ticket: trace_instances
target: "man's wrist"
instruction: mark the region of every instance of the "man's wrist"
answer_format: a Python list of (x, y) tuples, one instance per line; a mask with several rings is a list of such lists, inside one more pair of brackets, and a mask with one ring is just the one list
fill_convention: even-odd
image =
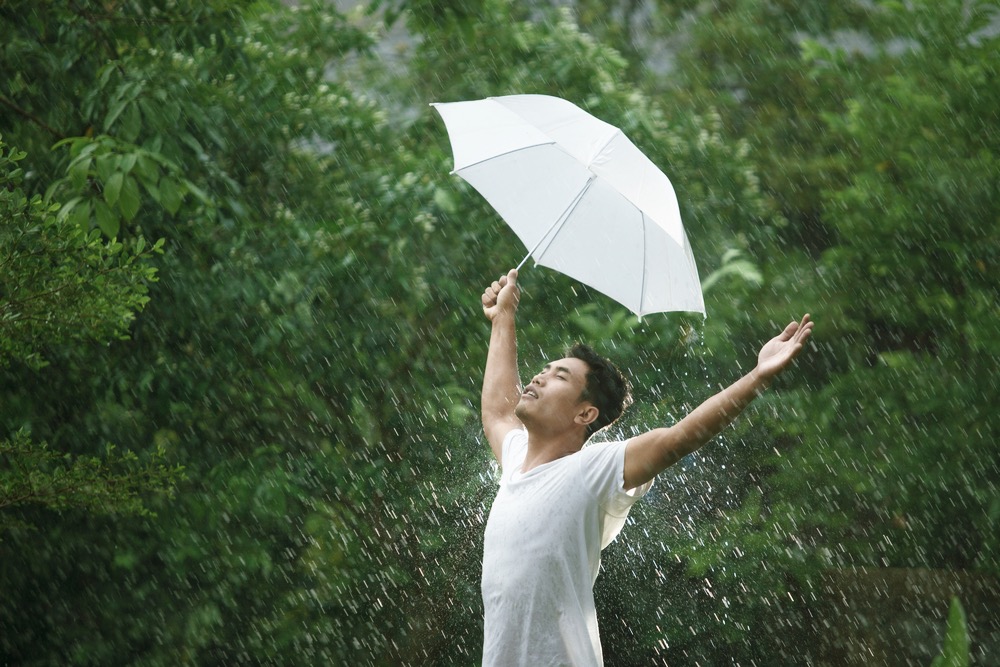
[(768, 373), (762, 372), (758, 365), (746, 375), (750, 380), (757, 394), (763, 393), (769, 386), (773, 380), (775, 373)]
[(492, 321), (493, 326), (505, 326), (514, 324), (516, 320), (516, 311), (500, 311), (495, 314), (491, 321)]

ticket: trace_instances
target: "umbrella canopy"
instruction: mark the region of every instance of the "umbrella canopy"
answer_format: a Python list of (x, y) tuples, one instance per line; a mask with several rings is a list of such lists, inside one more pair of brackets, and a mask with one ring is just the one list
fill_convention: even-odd
[(433, 104), (445, 122), (454, 155), (454, 171), (483, 195), (523, 242), (536, 263), (560, 271), (618, 301), (638, 315), (667, 311), (705, 311), (696, 265), (680, 217), (676, 196), (668, 178), (617, 128), (594, 117), (564, 99), (541, 95), (515, 95), (472, 101)]

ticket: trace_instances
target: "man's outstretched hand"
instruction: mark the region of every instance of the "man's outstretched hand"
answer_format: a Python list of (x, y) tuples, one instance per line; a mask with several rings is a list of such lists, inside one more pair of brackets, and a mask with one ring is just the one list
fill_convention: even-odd
[(757, 373), (766, 378), (770, 379), (784, 369), (799, 353), (810, 336), (813, 326), (810, 315), (806, 314), (800, 322), (791, 322), (782, 333), (769, 341), (761, 348), (758, 359)]
[(520, 291), (517, 285), (517, 269), (511, 269), (507, 275), (500, 277), (484, 290), (482, 297), (483, 312), (490, 321), (496, 321), (499, 316), (513, 316), (518, 306)]

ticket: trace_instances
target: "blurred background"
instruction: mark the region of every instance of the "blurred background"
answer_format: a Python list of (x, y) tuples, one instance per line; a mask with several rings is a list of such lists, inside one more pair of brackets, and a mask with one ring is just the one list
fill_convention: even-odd
[(662, 475), (605, 556), (595, 591), (607, 665), (990, 665), (1000, 663), (1000, 415), (1000, 271), (1000, 17), (996, 4), (971, 0), (782, 0), (374, 1), (355, 3), (198, 0), (2, 0), (0, 15), (0, 663), (14, 665), (476, 665), (481, 660), (481, 536), (499, 476), (478, 422), (478, 396), (489, 331), (478, 301), (484, 285), (521, 260), (525, 248), (479, 195), (453, 175), (448, 134), (428, 103), (528, 92), (561, 96), (622, 129), (672, 180), (701, 275), (708, 316), (674, 313), (637, 318), (609, 299), (531, 263), (521, 272), (520, 362), (526, 375), (574, 340), (587, 341), (628, 369), (638, 402), (604, 440), (668, 424), (752, 367), (761, 343), (806, 311), (817, 323), (809, 350), (733, 428)]

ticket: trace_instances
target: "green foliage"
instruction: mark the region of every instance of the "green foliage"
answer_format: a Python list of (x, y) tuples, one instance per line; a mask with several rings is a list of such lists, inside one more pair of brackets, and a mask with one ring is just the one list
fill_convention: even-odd
[(134, 452), (126, 451), (119, 453), (113, 445), (107, 445), (103, 457), (89, 456), (73, 457), (50, 449), (46, 443), (33, 443), (24, 431), (19, 431), (10, 439), (0, 441), (0, 533), (14, 528), (39, 530), (39, 526), (32, 525), (11, 514), (10, 508), (26, 505), (40, 506), (53, 510), (84, 510), (93, 514), (122, 514), (148, 516), (152, 514), (144, 502), (144, 497), (151, 490), (170, 492), (183, 475), (182, 468), (164, 464), (166, 456), (162, 449), (155, 451), (149, 462), (142, 462)]
[[(990, 396), (996, 369), (996, 147), (995, 41), (977, 10), (963, 15), (954, 3), (873, 6), (761, 1), (656, 4), (648, 29), (677, 48), (674, 71), (658, 81), (641, 66), (641, 43), (621, 44), (637, 29), (601, 19), (637, 15), (632, 1), (555, 10), (545, 3), (374, 2), (390, 25), (375, 29), (368, 14), (341, 15), (326, 3), (153, 1), (32, 3), (24, 0), (0, 8), (0, 94), (0, 124), (33, 161), (0, 194), (39, 248), (75, 248), (122, 279), (45, 306), (52, 323), (75, 316), (77, 324), (4, 336), (2, 428), (48, 446), (25, 446), (47, 484), (104, 455), (103, 443), (114, 442), (159, 471), (185, 467), (173, 495), (153, 495), (139, 516), (50, 511), (29, 502), (5, 509), (5, 518), (43, 528), (8, 532), (1, 543), (0, 656), (16, 664), (474, 664), (482, 633), (478, 587), (482, 532), (496, 477), (475, 421), (488, 326), (479, 313), (479, 288), (522, 258), (523, 248), (480, 197), (451, 176), (446, 133), (426, 103), (530, 91), (565, 96), (620, 127), (671, 176), (705, 284), (708, 320), (673, 314), (639, 321), (605, 298), (543, 268), (523, 271), (522, 363), (529, 369), (578, 336), (593, 342), (631, 371), (640, 402), (609, 438), (669, 423), (752, 363), (759, 342), (807, 308), (820, 323), (811, 353), (720, 441), (665, 473), (606, 557), (597, 592), (607, 664), (802, 664), (810, 633), (851, 627), (849, 619), (819, 616), (822, 572), (861, 564), (996, 571), (1000, 513), (995, 496), (997, 423)], [(101, 475), (110, 481), (144, 468), (114, 455)], [(851, 29), (865, 36), (864, 51), (840, 47)], [(8, 274), (19, 281), (31, 258), (22, 255)], [(38, 282), (59, 272), (57, 263), (37, 267)], [(907, 647), (929, 662), (938, 647)], [(80, 318), (102, 311), (100, 328)]]
[[(824, 293), (838, 311), (837, 327), (845, 334), (839, 357), (848, 363), (845, 371), (818, 394), (819, 401), (804, 400), (800, 408), (815, 417), (802, 427), (807, 434), (802, 463), (808, 471), (833, 467), (842, 485), (865, 497), (844, 498), (834, 506), (856, 517), (851, 530), (862, 539), (854, 551), (838, 540), (847, 558), (912, 566), (979, 567), (995, 573), (1000, 556), (985, 536), (996, 530), (988, 514), (994, 474), (1000, 459), (994, 444), (1000, 425), (983, 390), (997, 373), (995, 305), (989, 305), (1000, 284), (985, 267), (995, 262), (998, 243), (995, 219), (1000, 147), (994, 139), (987, 110), (1000, 101), (991, 90), (974, 95), (968, 92), (997, 69), (986, 55), (996, 50), (996, 37), (972, 42), (968, 36), (982, 27), (983, 16), (959, 12), (957, 2), (910, 10), (887, 4), (875, 18), (874, 34), (902, 31), (915, 41), (899, 55), (884, 46), (870, 57), (829, 56), (821, 66), (827, 76), (838, 75), (850, 97), (840, 114), (828, 114), (829, 133), (847, 148), (837, 157), (852, 174), (843, 187), (826, 192), (823, 215), (839, 241), (823, 253)], [(941, 31), (931, 35), (921, 29), (932, 12)], [(864, 300), (848, 296), (855, 285), (864, 285)], [(951, 35), (956, 42), (945, 48), (941, 35)], [(864, 463), (854, 469), (843, 464), (847, 459)]]
[[(90, 232), (68, 216), (72, 206), (47, 203), (38, 195), (28, 197), (21, 188), (24, 170), (18, 165), (27, 154), (5, 146), (0, 138), (0, 295), (0, 359), (5, 366), (13, 364), (36, 372), (47, 364), (45, 352), (111, 339), (126, 339), (130, 325), (148, 301), (148, 285), (155, 280), (155, 269), (148, 264), (151, 257), (161, 251), (162, 241), (147, 247), (142, 236), (127, 246), (113, 239), (105, 242), (97, 231)], [(12, 508), (28, 505), (58, 510), (81, 509), (94, 513), (149, 514), (142, 496), (152, 490), (168, 490), (181, 477), (181, 469), (166, 467), (161, 449), (145, 464), (131, 451), (118, 452), (109, 444), (103, 456), (74, 456), (31, 441), (25, 429), (0, 442), (0, 530), (34, 527), (31, 521), (12, 514)]]
[(37, 369), (45, 364), (44, 350), (60, 345), (125, 337), (137, 311), (141, 311), (148, 301), (148, 284), (155, 280), (155, 268), (148, 263), (151, 257), (162, 250), (162, 241), (149, 246), (141, 236), (130, 243), (103, 240), (98, 232), (91, 232), (73, 220), (74, 201), (63, 205), (48, 202), (38, 195), (28, 196), (21, 187), (24, 171), (19, 164), (27, 154), (5, 145), (0, 138), (0, 363), (6, 365), (15, 360)]
[[(746, 243), (733, 246), (759, 267), (762, 279), (749, 310), (728, 303), (742, 288), (729, 288), (717, 306), (709, 289), (704, 362), (722, 370), (747, 357), (742, 341), (764, 338), (780, 312), (810, 310), (820, 326), (814, 349), (799, 362), (796, 375), (808, 378), (808, 387), (768, 402), (745, 436), (761, 453), (739, 461), (740, 469), (761, 480), (762, 498), (747, 494), (745, 511), (761, 509), (757, 523), (745, 523), (726, 511), (680, 539), (694, 577), (709, 573), (714, 592), (730, 591), (720, 570), (739, 570), (731, 552), (711, 548), (737, 524), (737, 544), (765, 536), (755, 549), (742, 548), (787, 580), (783, 623), (775, 628), (763, 620), (778, 611), (771, 592), (782, 588), (771, 576), (743, 597), (756, 649), (769, 656), (785, 655), (787, 628), (809, 628), (816, 610), (795, 601), (799, 591), (814, 595), (823, 569), (862, 566), (958, 569), (989, 576), (997, 570), (995, 485), (998, 425), (993, 408), (997, 368), (996, 265), (997, 155), (996, 92), (985, 83), (996, 76), (995, 6), (980, 2), (844, 4), (747, 1), (661, 5), (648, 28), (675, 47), (672, 73), (652, 83), (663, 91), (668, 114), (690, 109), (713, 109), (721, 118), (722, 142), (745, 141), (763, 192), (776, 212), (762, 234), (748, 228)], [(708, 662), (760, 659), (744, 643), (728, 644), (717, 653), (695, 638), (672, 648)], [(930, 660), (930, 647), (921, 643), (904, 649)], [(723, 266), (703, 281), (718, 290)], [(621, 1), (606, 10), (627, 12), (630, 3)], [(705, 596), (695, 615), (712, 608)], [(851, 619), (823, 619), (850, 628)]]
[[(990, 15), (981, 4), (963, 9), (961, 3), (887, 4), (828, 16), (821, 26), (810, 22), (814, 3), (786, 7), (782, 18), (769, 13), (775, 4), (750, 2), (725, 7), (726, 19), (698, 24), (713, 38), (694, 41), (695, 60), (683, 64), (687, 94), (733, 86), (741, 101), (735, 108), (710, 98), (739, 137), (749, 137), (764, 191), (778, 201), (785, 224), (750, 247), (763, 258), (764, 299), (794, 299), (820, 323), (815, 351), (800, 362), (798, 373), (810, 376), (809, 389), (788, 393), (772, 407), (785, 417), (754, 437), (774, 442), (773, 456), (753, 466), (766, 472), (761, 520), (739, 531), (744, 543), (767, 534), (755, 553), (788, 580), (790, 595), (782, 610), (790, 627), (811, 627), (811, 605), (795, 603), (796, 591), (815, 596), (819, 574), (826, 569), (865, 566), (970, 570), (989, 577), (997, 568), (994, 477), (1000, 461), (995, 443), (1000, 425), (991, 406), (997, 363), (996, 276), (986, 268), (996, 263), (997, 159), (995, 93), (983, 83), (996, 72), (996, 35), (985, 29)], [(715, 567), (735, 567), (732, 558), (708, 548), (734, 519), (728, 514), (698, 530), (690, 550), (692, 574), (702, 575), (706, 557)], [(758, 620), (758, 647), (771, 645), (770, 655), (783, 653), (783, 636)], [(775, 582), (771, 579), (748, 601), (766, 616)], [(763, 39), (786, 19), (798, 29), (778, 33), (777, 47)], [(904, 648), (929, 660), (931, 647), (921, 644)], [(703, 51), (736, 50), (706, 62)], [(716, 573), (711, 582), (718, 588), (727, 578)], [(760, 316), (751, 313), (749, 327), (759, 326)], [(760, 502), (749, 494), (745, 510)]]
[(954, 597), (951, 603), (941, 653), (931, 662), (931, 667), (967, 667), (970, 663), (970, 643), (966, 615), (959, 599)]
[(54, 145), (55, 150), (67, 144), (70, 148), (70, 160), (65, 177), (54, 182), (47, 193), (47, 199), (55, 195), (69, 198), (60, 215), (70, 218), (78, 227), (87, 228), (93, 221), (106, 236), (113, 237), (119, 234), (123, 222), (128, 222), (134, 219), (139, 211), (141, 202), (140, 184), (153, 200), (171, 214), (177, 213), (186, 195), (193, 190), (205, 202), (205, 197), (194, 184), (180, 176), (176, 165), (159, 153), (117, 140), (105, 134), (94, 138), (84, 137), (65, 139)]

